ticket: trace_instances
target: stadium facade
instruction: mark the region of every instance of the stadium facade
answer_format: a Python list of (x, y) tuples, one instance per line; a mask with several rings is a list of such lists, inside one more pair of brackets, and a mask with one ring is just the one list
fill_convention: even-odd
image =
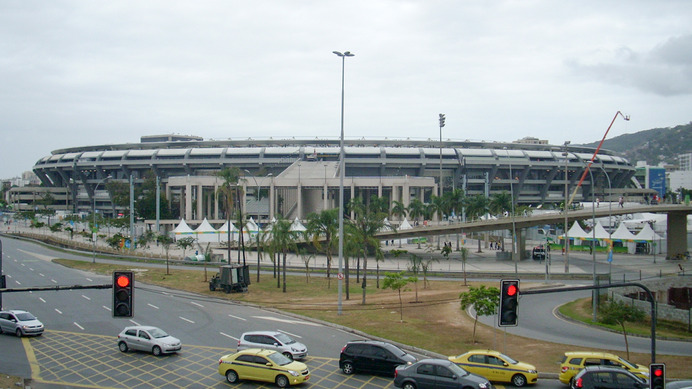
[[(214, 174), (225, 167), (235, 166), (242, 172), (247, 214), (264, 221), (280, 215), (290, 219), (304, 219), (309, 212), (338, 207), (340, 139), (264, 139), (204, 140), (197, 136), (157, 135), (141, 137), (141, 143), (86, 146), (56, 150), (36, 163), (33, 170), (45, 187), (66, 188), (72, 212), (91, 212), (93, 205), (107, 215), (117, 212), (103, 183), (112, 180), (141, 184), (146, 175), (156, 174), (175, 214), (194, 224), (206, 218), (211, 222), (223, 222), (224, 216), (216, 194), (222, 180)], [(528, 138), (513, 143), (457, 141), (365, 139), (344, 141), (345, 163), (344, 193), (346, 202), (355, 197), (382, 196), (408, 205), (414, 197), (428, 203), (432, 195), (437, 195), (441, 177), (443, 193), (458, 188), (463, 189), (466, 195), (484, 194), (488, 196), (505, 191), (513, 195), (517, 204), (528, 205), (558, 204), (564, 202), (567, 183), (570, 193), (579, 181), (594, 152), (593, 148), (569, 145), (551, 145)], [(574, 201), (617, 198), (624, 188), (632, 184), (635, 168), (628, 160), (608, 150), (600, 150)]]

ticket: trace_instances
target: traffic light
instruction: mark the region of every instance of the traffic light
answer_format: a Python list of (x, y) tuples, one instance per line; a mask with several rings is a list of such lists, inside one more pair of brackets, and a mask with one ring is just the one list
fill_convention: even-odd
[(129, 318), (133, 317), (134, 311), (134, 275), (132, 271), (115, 271), (113, 274), (113, 317), (124, 317)]
[(649, 364), (649, 375), (650, 389), (665, 389), (665, 364)]
[(517, 326), (518, 322), (517, 307), (518, 309), (519, 284), (519, 280), (501, 280), (501, 288), (499, 318), (499, 326)]
[(445, 126), (445, 114), (440, 113), (439, 116), (439, 120), (440, 126), (441, 128)]

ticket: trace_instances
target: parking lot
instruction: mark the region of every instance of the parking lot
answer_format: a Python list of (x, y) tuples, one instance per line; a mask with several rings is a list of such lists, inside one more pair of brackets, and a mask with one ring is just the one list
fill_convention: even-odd
[[(234, 352), (234, 349), (198, 346), (184, 344), (181, 353), (158, 357), (145, 353), (135, 352), (121, 353), (117, 348), (115, 336), (92, 335), (73, 332), (47, 330), (42, 337), (23, 338), (23, 344), (32, 366), (32, 379), (38, 383), (100, 388), (222, 388), (231, 387), (217, 371), (218, 359), (223, 355)], [(330, 358), (309, 356), (304, 362), (308, 365), (311, 371), (310, 381), (302, 387), (319, 388), (393, 388), (392, 378), (357, 374), (346, 377), (338, 368), (338, 358)], [(261, 384), (253, 382), (246, 382), (232, 387), (247, 388), (274, 388), (274, 384)]]

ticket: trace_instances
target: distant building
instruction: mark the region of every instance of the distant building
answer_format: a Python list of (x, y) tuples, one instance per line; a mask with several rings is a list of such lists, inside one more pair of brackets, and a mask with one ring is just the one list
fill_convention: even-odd
[(678, 155), (678, 162), (679, 170), (684, 171), (692, 171), (692, 153), (685, 153), (687, 154), (682, 154)]

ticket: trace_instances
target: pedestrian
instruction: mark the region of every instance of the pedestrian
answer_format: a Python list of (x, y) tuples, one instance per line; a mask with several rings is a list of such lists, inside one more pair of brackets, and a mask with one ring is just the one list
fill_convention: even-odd
[(622, 208), (624, 208), (624, 200), (623, 196), (620, 196), (619, 199), (619, 206)]
[(597, 197), (596, 200), (596, 207), (599, 208), (600, 206), (600, 198)]

